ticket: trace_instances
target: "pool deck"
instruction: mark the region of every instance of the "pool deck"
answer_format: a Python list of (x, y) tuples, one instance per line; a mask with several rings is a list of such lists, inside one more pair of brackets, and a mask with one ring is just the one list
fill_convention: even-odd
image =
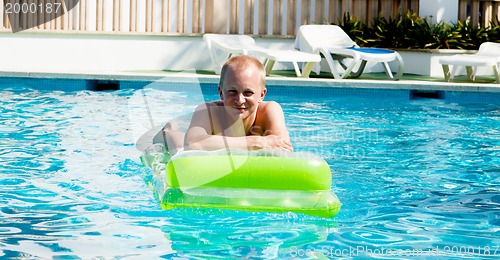
[[(500, 93), (500, 84), (496, 84), (493, 76), (478, 76), (475, 82), (468, 81), (465, 76), (459, 76), (455, 78), (453, 82), (447, 82), (442, 78), (405, 74), (400, 80), (396, 81), (388, 79), (385, 73), (366, 73), (357, 79), (334, 79), (327, 73), (322, 73), (319, 75), (313, 75), (309, 78), (297, 78), (292, 71), (274, 71), (271, 75), (267, 77), (267, 84), (283, 86), (289, 85), (309, 87), (363, 88), (380, 89), (397, 89), (431, 91), (452, 91), (475, 92), (495, 92)], [(49, 71), (45, 72), (17, 71), (0, 71), (0, 77), (41, 78), (58, 78), (91, 80), (114, 81), (130, 80), (135, 81), (169, 81), (173, 80), (180, 81), (191, 81), (196, 80), (201, 83), (217, 83), (220, 76), (208, 71), (120, 71), (80, 72), (76, 71), (62, 72), (53, 72)]]

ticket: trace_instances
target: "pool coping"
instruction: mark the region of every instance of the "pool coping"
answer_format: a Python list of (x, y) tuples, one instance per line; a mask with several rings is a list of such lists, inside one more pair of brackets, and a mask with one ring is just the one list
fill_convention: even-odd
[[(438, 82), (434, 81), (402, 80), (397, 81), (391, 80), (347, 79), (319, 78), (302, 78), (272, 75), (267, 78), (267, 85), (282, 86), (322, 87), (343, 88), (378, 89), (433, 91), (481, 92), (483, 93), (488, 92), (500, 93), (500, 84), (490, 83), (482, 83), (472, 82), (468, 83), (460, 82)], [(169, 81), (173, 80), (181, 82), (193, 82), (194, 80), (201, 83), (217, 84), (219, 80), (219, 75), (212, 75), (200, 74), (193, 71), (173, 72), (145, 72), (123, 71), (76, 72), (42, 72), (20, 71), (0, 71), (0, 77), (44, 78), (45, 79), (57, 78), (89, 80), (118, 81)]]

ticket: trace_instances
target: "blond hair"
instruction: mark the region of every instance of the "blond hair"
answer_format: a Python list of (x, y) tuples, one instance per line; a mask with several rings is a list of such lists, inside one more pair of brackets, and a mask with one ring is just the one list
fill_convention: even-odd
[(257, 59), (251, 56), (245, 55), (237, 55), (239, 56), (234, 56), (227, 60), (223, 66), (221, 72), (220, 80), (219, 85), (222, 89), (223, 83), (227, 75), (230, 71), (234, 72), (239, 70), (242, 71), (253, 67), (257, 69), (259, 73), (261, 80), (261, 85), (262, 89), (265, 89), (266, 75), (265, 69), (261, 62)]

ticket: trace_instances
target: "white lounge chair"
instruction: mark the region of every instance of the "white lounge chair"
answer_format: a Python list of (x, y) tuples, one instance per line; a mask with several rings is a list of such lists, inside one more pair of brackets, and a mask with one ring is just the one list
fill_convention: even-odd
[[(295, 47), (300, 50), (312, 53), (320, 53), (326, 59), (333, 77), (339, 79), (350, 77), (356, 78), (362, 74), (367, 62), (371, 62), (382, 63), (389, 78), (397, 80), (400, 78), (403, 72), (404, 64), (403, 60), (398, 52), (392, 50), (377, 48), (360, 48), (339, 26), (333, 25), (303, 25), (299, 27), (295, 43)], [(394, 77), (388, 63), (393, 61), (397, 62), (398, 70)], [(342, 74), (339, 71), (337, 65), (340, 65), (344, 70)], [(355, 73), (353, 70), (358, 65), (358, 69)], [(351, 60), (348, 64), (344, 62)]]
[[(256, 44), (253, 38), (247, 35), (223, 34), (205, 34), (203, 37), (208, 46), (209, 54), (212, 62), (215, 67), (215, 72), (219, 74), (224, 62), (233, 55), (238, 55), (245, 54), (265, 58), (264, 65), (266, 70), (266, 74), (269, 75), (273, 67), (276, 62), (290, 62), (293, 64), (295, 72), (298, 77), (308, 77), (315, 63), (321, 62), (321, 58), (318, 54), (314, 54), (293, 50), (284, 50), (270, 49), (258, 46)], [(227, 56), (222, 60), (220, 59), (218, 54), (222, 51)], [(304, 65), (302, 71), (299, 68), (298, 63), (303, 61)]]
[[(440, 58), (439, 62), (442, 66), (445, 78), (448, 81), (452, 81), (454, 77), (457, 73), (459, 66), (465, 66), (467, 74), (468, 79), (474, 81), (477, 71), (477, 67), (482, 66), (492, 67), (494, 75), (495, 75), (496, 83), (500, 83), (499, 67), (500, 63), (500, 43), (488, 42), (483, 42), (480, 46), (478, 51), (474, 54), (457, 54), (452, 56)], [(449, 65), (452, 65), (452, 70), (450, 71)]]

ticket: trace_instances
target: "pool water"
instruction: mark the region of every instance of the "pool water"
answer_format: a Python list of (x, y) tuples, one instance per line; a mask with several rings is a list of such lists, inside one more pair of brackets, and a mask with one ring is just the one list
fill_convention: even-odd
[[(463, 102), (434, 99), (408, 99), (407, 91), (340, 90), (332, 88), (269, 87), (267, 99), (282, 103), (295, 151), (309, 151), (325, 158), (332, 170), (334, 191), (343, 203), (340, 213), (333, 219), (323, 219), (291, 213), (284, 214), (192, 209), (162, 211), (148, 184), (152, 174), (151, 170), (143, 168), (139, 160), (141, 153), (135, 147), (139, 121), (156, 122), (183, 115), (193, 110), (199, 99), (183, 88), (147, 89), (126, 89), (104, 92), (37, 90), (31, 88), (3, 86), (0, 94), (0, 258), (42, 259), (137, 258), (187, 258), (253, 258), (257, 259), (363, 257), (406, 258), (411, 256), (492, 257), (500, 255), (500, 104), (473, 101)], [(141, 113), (136, 104), (140, 97), (149, 97), (147, 113)], [(217, 99), (215, 86), (204, 86), (205, 99)]]

